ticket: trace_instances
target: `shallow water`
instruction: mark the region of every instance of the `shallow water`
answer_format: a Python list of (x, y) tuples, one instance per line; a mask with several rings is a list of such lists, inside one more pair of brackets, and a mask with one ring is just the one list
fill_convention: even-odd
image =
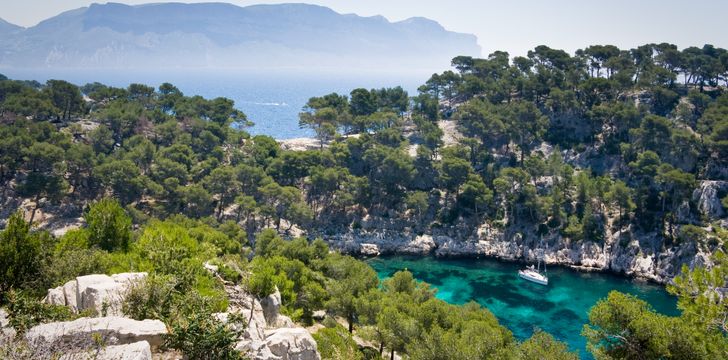
[(488, 259), (442, 259), (431, 257), (414, 257), (392, 256), (374, 258), (367, 261), (377, 272), (381, 280), (389, 277), (397, 271), (405, 269), (411, 271), (416, 279), (427, 282), (438, 289), (437, 297), (452, 304), (462, 304), (473, 300), (488, 308), (519, 340), (528, 339), (537, 327), (549, 333), (559, 340), (566, 342), (571, 349), (579, 351), (581, 358), (591, 358), (586, 349), (586, 341), (580, 334), (582, 328), (588, 321), (588, 311), (600, 299), (606, 297), (611, 290), (632, 294), (650, 303), (656, 311), (669, 315), (677, 315), (676, 298), (666, 292), (663, 286), (603, 273), (584, 273), (561, 267), (548, 267), (549, 285), (545, 286), (526, 281), (518, 277), (517, 272), (523, 265)]

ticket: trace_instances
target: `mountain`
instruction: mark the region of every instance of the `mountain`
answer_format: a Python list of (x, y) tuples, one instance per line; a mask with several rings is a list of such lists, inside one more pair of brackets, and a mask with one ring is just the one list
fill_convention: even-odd
[(10, 23), (1, 18), (0, 19), (0, 35), (5, 35), (22, 30), (23, 28), (19, 26)]
[(448, 31), (435, 21), (423, 18), (412, 18), (398, 22), (391, 22), (381, 16), (363, 17), (352, 14), (340, 14), (326, 7), (303, 4), (258, 5), (243, 7), (222, 3), (204, 3), (194, 4), (168, 3), (131, 6), (117, 3), (99, 4), (66, 12), (26, 29), (18, 28), (6, 33), (0, 24), (0, 48), (6, 49), (0, 55), (0, 66), (19, 67), (98, 67), (102, 68), (207, 67), (311, 67), (330, 68), (334, 67), (441, 68), (448, 65), (451, 58), (458, 55), (479, 56), (481, 51), (475, 36)]

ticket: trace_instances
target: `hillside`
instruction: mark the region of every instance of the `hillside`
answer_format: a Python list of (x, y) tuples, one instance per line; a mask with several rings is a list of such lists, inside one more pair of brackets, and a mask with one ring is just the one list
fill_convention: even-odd
[[(304, 142), (298, 151), (284, 149), (271, 137), (246, 133), (247, 118), (230, 99), (192, 96), (167, 83), (155, 88), (136, 83), (122, 89), (94, 83), (78, 87), (60, 79), (41, 83), (0, 78), (0, 218), (6, 219), (0, 237), (0, 304), (6, 307), (13, 331), (38, 336), (56, 327), (37, 324), (52, 321), (100, 322), (72, 304), (90, 293), (66, 289), (86, 282), (84, 275), (146, 272), (149, 279), (106, 310), (139, 320), (155, 318), (167, 346), (194, 359), (221, 352), (239, 360), (242, 350), (256, 359), (274, 359), (261, 351), (299, 337), (308, 345), (283, 349), (331, 358), (335, 354), (351, 354), (350, 358), (380, 358), (385, 351), (418, 359), (488, 358), (507, 353), (513, 359), (578, 357), (547, 334), (537, 331), (526, 341), (516, 341), (488, 310), (474, 303), (458, 306), (435, 299), (435, 291), (405, 270), (382, 282), (367, 264), (342, 254), (396, 253), (488, 257), (530, 262), (542, 257), (547, 263), (645, 278), (665, 284), (677, 297), (681, 316), (657, 315), (645, 301), (614, 291), (594, 306), (582, 333), (595, 357), (723, 359), (728, 352), (725, 290), (728, 279), (728, 51), (708, 45), (680, 49), (670, 44), (647, 44), (627, 51), (608, 45), (592, 45), (573, 54), (541, 45), (522, 58), (497, 51), (486, 58), (454, 57), (453, 70), (434, 75), (412, 96), (401, 88), (356, 89), (347, 95), (333, 93), (311, 98), (300, 113), (300, 125), (314, 131), (318, 143)], [(0, 354), (29, 348), (21, 336), (4, 349), (0, 338)], [(281, 314), (254, 316), (264, 303), (274, 304)], [(244, 333), (236, 323), (242, 310), (249, 326)], [(286, 337), (259, 330), (269, 322)], [(9, 330), (0, 322), (0, 336)]]
[(134, 6), (109, 3), (69, 11), (0, 39), (0, 46), (6, 50), (0, 59), (0, 65), (20, 67), (93, 67), (116, 68), (223, 67), (231, 68), (320, 67), (376, 68), (387, 64), (388, 68), (441, 68), (447, 65), (450, 58), (459, 54), (480, 55), (475, 36), (450, 32), (432, 20), (415, 18), (393, 23), (380, 16), (362, 17), (351, 14), (343, 15), (325, 7), (301, 4), (259, 5), (243, 7), (220, 3), (183, 4), (179, 3), (150, 4)]

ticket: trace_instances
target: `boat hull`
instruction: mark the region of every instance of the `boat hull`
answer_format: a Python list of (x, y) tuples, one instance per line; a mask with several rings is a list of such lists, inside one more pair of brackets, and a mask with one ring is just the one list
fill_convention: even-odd
[(537, 273), (533, 274), (529, 272), (521, 270), (518, 273), (521, 278), (528, 281), (543, 285), (548, 285), (548, 278), (542, 275)]

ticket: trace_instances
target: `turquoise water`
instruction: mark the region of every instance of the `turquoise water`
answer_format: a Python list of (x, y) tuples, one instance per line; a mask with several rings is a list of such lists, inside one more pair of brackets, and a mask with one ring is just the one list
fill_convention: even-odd
[(606, 297), (611, 290), (632, 294), (650, 303), (656, 311), (668, 315), (677, 315), (676, 298), (666, 292), (661, 286), (603, 273), (584, 273), (560, 267), (548, 268), (549, 286), (543, 286), (520, 279), (516, 272), (522, 265), (487, 259), (442, 259), (431, 257), (414, 257), (392, 256), (374, 258), (367, 261), (377, 272), (381, 280), (389, 277), (397, 271), (405, 269), (411, 271), (416, 279), (427, 282), (438, 289), (437, 297), (450, 303), (461, 304), (474, 300), (487, 308), (496, 315), (501, 323), (510, 329), (518, 340), (528, 339), (537, 327), (548, 332), (559, 340), (566, 342), (571, 349), (579, 351), (582, 358), (592, 357), (586, 352), (586, 340), (580, 335), (583, 325), (588, 322), (588, 311), (600, 299)]

